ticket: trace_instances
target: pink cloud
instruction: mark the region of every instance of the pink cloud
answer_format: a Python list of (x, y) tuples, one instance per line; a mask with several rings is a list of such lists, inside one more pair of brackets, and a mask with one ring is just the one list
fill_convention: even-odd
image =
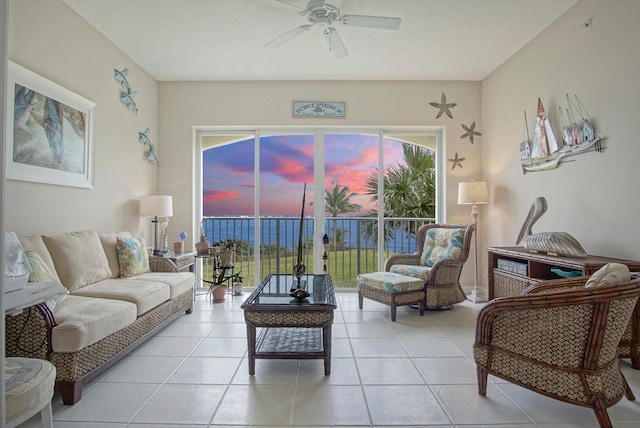
[(223, 200), (230, 200), (237, 199), (240, 195), (240, 193), (236, 191), (229, 191), (212, 190), (204, 192), (203, 196), (203, 200), (205, 204), (207, 204)]

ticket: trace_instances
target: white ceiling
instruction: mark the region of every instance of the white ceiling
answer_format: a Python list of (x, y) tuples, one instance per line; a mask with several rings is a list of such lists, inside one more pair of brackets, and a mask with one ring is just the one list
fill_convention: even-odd
[[(345, 0), (340, 10), (344, 14), (400, 17), (402, 21), (399, 30), (395, 31), (335, 25), (350, 54), (346, 58), (334, 59), (319, 28), (315, 27), (275, 49), (263, 45), (284, 33), (309, 22), (294, 11), (264, 5), (265, 1), (251, 0), (64, 0), (68, 5), (155, 78), (160, 81), (205, 80), (482, 80), (572, 6), (578, 0)], [(308, 0), (283, 0), (303, 8)]]

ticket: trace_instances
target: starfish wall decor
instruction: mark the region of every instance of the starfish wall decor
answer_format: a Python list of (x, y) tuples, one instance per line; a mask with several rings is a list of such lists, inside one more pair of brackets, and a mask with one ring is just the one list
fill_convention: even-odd
[(479, 136), (483, 135), (479, 132), (475, 131), (475, 127), (476, 125), (475, 121), (469, 126), (471, 127), (468, 127), (463, 124), (461, 124), (462, 128), (466, 131), (460, 138), (464, 138), (468, 137), (472, 145), (474, 142), (474, 136)]
[(454, 118), (450, 110), (451, 108), (455, 107), (458, 103), (446, 103), (446, 97), (443, 92), (441, 98), (441, 103), (431, 102), (430, 105), (435, 108), (438, 108), (439, 110), (436, 116), (436, 119), (440, 118), (444, 113), (450, 118)]
[(452, 170), (456, 168), (456, 166), (459, 166), (460, 168), (464, 167), (462, 165), (462, 161), (463, 161), (467, 158), (461, 157), (460, 158), (458, 152), (456, 152), (454, 158), (448, 159), (449, 162), (453, 162), (452, 163), (451, 171)]

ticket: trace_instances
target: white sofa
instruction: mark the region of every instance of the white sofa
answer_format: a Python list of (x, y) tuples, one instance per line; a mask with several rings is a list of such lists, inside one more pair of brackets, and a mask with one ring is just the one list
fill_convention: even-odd
[(80, 399), (84, 382), (96, 376), (184, 312), (192, 313), (194, 276), (191, 272), (179, 272), (171, 260), (153, 258), (147, 262), (146, 272), (135, 272), (126, 257), (131, 255), (123, 245), (136, 241), (141, 246), (134, 249), (134, 256), (140, 258), (146, 250), (141, 242), (133, 239), (129, 233), (99, 234), (92, 229), (49, 236), (34, 235), (20, 238), (21, 243), (31, 262), (44, 264), (41, 270), (39, 265), (32, 273), (36, 282), (42, 271), (63, 285), (70, 293), (60, 302), (52, 301), (26, 309), (21, 314), (6, 317), (6, 356), (38, 358), (51, 361), (56, 367), (56, 389), (60, 390), (64, 404), (74, 404)]

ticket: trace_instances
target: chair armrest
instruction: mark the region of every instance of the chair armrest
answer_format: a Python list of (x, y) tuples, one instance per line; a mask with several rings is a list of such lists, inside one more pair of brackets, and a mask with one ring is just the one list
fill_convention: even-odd
[(172, 260), (164, 258), (154, 258), (149, 258), (150, 268), (152, 272), (178, 272), (178, 269), (176, 265)]
[(51, 338), (52, 330), (56, 325), (53, 314), (46, 304), (42, 303), (25, 309), (20, 313), (14, 316), (5, 316), (5, 336), (6, 356), (47, 359), (48, 354), (52, 351)]
[(386, 260), (385, 265), (385, 271), (389, 271), (392, 265), (398, 264), (411, 265), (417, 265), (419, 264), (421, 253), (415, 253), (413, 254), (396, 254), (392, 255)]

